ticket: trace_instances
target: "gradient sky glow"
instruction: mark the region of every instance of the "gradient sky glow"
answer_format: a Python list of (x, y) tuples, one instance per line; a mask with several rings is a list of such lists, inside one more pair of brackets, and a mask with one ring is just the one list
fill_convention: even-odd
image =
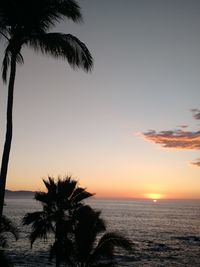
[[(189, 164), (200, 158), (199, 150), (167, 149), (146, 140), (143, 133), (153, 130), (157, 133), (164, 131), (175, 131), (185, 124), (188, 132), (199, 131), (200, 121), (194, 119), (191, 109), (200, 109), (200, 0), (85, 0), (80, 2), (85, 23), (77, 25), (67, 21), (59, 24), (55, 30), (74, 34), (86, 43), (94, 57), (95, 65), (91, 75), (80, 71), (74, 71), (64, 62), (45, 57), (25, 48), (22, 53), (26, 64), (18, 66), (15, 87), (14, 112), (14, 132), (7, 184), (7, 188), (13, 190), (21, 189), (36, 190), (43, 190), (42, 177), (70, 174), (91, 191), (96, 193), (98, 197), (116, 197), (141, 198), (156, 194), (164, 198), (200, 198), (200, 167)], [(8, 88), (1, 82), (0, 99), (0, 144), (3, 148), (5, 129), (5, 106)], [(5, 48), (1, 44), (1, 52)]]

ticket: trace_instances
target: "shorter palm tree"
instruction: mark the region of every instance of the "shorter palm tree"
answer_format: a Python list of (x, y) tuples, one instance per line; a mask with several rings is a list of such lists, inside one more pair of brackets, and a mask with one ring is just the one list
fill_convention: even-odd
[(90, 206), (83, 206), (74, 212), (74, 227), (73, 252), (70, 256), (70, 260), (67, 254), (66, 259), (68, 266), (77, 267), (100, 267), (116, 266), (114, 254), (117, 247), (130, 252), (132, 249), (132, 244), (127, 238), (122, 235), (112, 232), (106, 232), (106, 226), (104, 220), (100, 218), (101, 212), (93, 210)]
[(23, 219), (23, 225), (32, 225), (32, 229), (29, 239), (30, 237), (31, 247), (37, 238), (43, 238), (45, 241), (50, 233), (54, 235), (54, 243), (51, 248), (50, 255), (56, 255), (56, 266), (60, 266), (60, 264), (62, 257), (63, 244), (71, 244), (69, 236), (72, 231), (72, 216), (73, 212), (82, 206), (84, 200), (93, 195), (85, 190), (84, 188), (78, 187), (77, 181), (72, 179), (72, 178), (68, 176), (63, 179), (59, 179), (56, 183), (53, 178), (49, 177), (48, 180), (43, 180), (47, 190), (47, 192), (38, 192), (34, 195), (36, 200), (42, 203), (42, 210), (37, 212), (29, 213), (26, 214)]
[(1, 217), (0, 228), (0, 266), (7, 267), (13, 266), (9, 260), (6, 256), (4, 250), (8, 245), (7, 236), (9, 232), (17, 241), (19, 233), (19, 232), (17, 228), (11, 220), (5, 216), (3, 216)]

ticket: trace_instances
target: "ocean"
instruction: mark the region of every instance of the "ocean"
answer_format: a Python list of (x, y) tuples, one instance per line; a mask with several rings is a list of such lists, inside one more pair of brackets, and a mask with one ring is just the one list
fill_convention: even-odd
[[(106, 221), (108, 231), (112, 231), (121, 233), (130, 239), (133, 243), (133, 252), (130, 256), (119, 251), (116, 252), (116, 259), (120, 267), (136, 266), (139, 267), (160, 267), (164, 266), (171, 267), (180, 267), (184, 266), (191, 267), (200, 267), (200, 200), (160, 200), (155, 203), (150, 200), (113, 200), (93, 199), (87, 202), (94, 208), (102, 211), (102, 216)], [(9, 246), (7, 253), (16, 267), (33, 267), (56, 266), (48, 261), (48, 250), (51, 240), (46, 241), (38, 240), (34, 243), (32, 250), (28, 238), (30, 228), (21, 226), (21, 219), (26, 213), (41, 210), (41, 205), (31, 198), (23, 199), (18, 198), (12, 199), (6, 199), (5, 214), (17, 224), (20, 230), (20, 237), (17, 242), (9, 235)]]

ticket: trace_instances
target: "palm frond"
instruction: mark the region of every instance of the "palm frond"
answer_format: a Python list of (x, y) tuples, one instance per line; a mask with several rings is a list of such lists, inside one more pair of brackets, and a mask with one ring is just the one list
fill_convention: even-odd
[(48, 207), (52, 209), (52, 210), (56, 208), (57, 195), (55, 190), (55, 193), (54, 194), (51, 190), (49, 193), (49, 191), (47, 192), (36, 192), (34, 197), (37, 201), (41, 202), (42, 205)]
[(44, 1), (38, 0), (31, 0), (27, 1), (23, 1), (27, 4), (23, 3), (22, 7), (25, 11), (29, 10), (29, 12), (23, 13), (24, 20), (24, 24), (28, 22), (29, 22), (29, 28), (32, 24), (34, 27), (38, 26), (38, 28), (47, 30), (50, 27), (55, 25), (55, 23), (65, 18), (67, 18), (73, 20), (74, 22), (78, 22), (82, 20), (82, 17), (78, 3), (74, 0), (42, 0)]
[(114, 251), (116, 247), (120, 248), (127, 251), (132, 251), (132, 243), (125, 237), (119, 234), (118, 234), (111, 232), (107, 232), (109, 233), (105, 233), (100, 239), (97, 246), (94, 250), (91, 256), (90, 260), (93, 261), (103, 257), (110, 259), (114, 256)]
[(93, 196), (95, 195), (89, 192), (87, 192), (85, 188), (83, 188), (79, 187), (75, 189), (71, 197), (71, 201), (74, 203), (76, 203), (81, 202), (81, 201)]
[(43, 181), (48, 191), (48, 192), (52, 192), (55, 193), (56, 192), (56, 188), (57, 188), (56, 184), (53, 178), (49, 177), (48, 176), (48, 180), (43, 179)]
[[(21, 27), (25, 32), (28, 30), (30, 31), (34, 29), (36, 30), (41, 29), (47, 30), (51, 26), (55, 25), (55, 23), (60, 19), (61, 15), (54, 9), (53, 11), (53, 6), (50, 0), (28, 0), (30, 1), (23, 0), (19, 1), (15, 0), (1, 0), (0, 5), (0, 20), (8, 27), (12, 29), (16, 29), (16, 26)], [(56, 2), (57, 0), (53, 1)]]
[(3, 26), (3, 21), (1, 24), (1, 17), (0, 20), (0, 40), (2, 36), (3, 37), (8, 41), (9, 41), (9, 33), (6, 27), (5, 26), (4, 24)]
[(38, 212), (28, 213), (22, 218), (22, 224), (25, 225), (29, 225), (36, 222), (38, 220), (43, 216), (43, 212), (41, 211)]
[(70, 176), (68, 176), (64, 178), (61, 180), (62, 179), (58, 179), (57, 188), (58, 192), (58, 196), (61, 196), (59, 197), (64, 199), (63, 200), (69, 199), (70, 197), (73, 193), (77, 185), (77, 181), (71, 178), (73, 177)]
[(41, 238), (45, 240), (47, 239), (47, 235), (48, 233), (53, 231), (51, 222), (48, 216), (45, 212), (41, 211), (42, 212), (38, 212), (28, 213), (23, 217), (22, 222), (23, 225), (28, 225), (32, 224), (32, 230), (29, 238), (31, 242), (31, 247), (37, 238)]
[(70, 0), (59, 0), (57, 1), (53, 0), (52, 2), (52, 6), (61, 16), (66, 17), (69, 19), (71, 19), (75, 22), (83, 21), (82, 20), (82, 16), (80, 11), (80, 7), (77, 2), (78, 1)]
[(7, 75), (8, 69), (10, 65), (11, 53), (8, 47), (7, 48), (5, 51), (4, 60), (3, 58), (2, 67), (2, 78), (4, 83), (8, 82), (7, 81)]
[(19, 64), (23, 64), (24, 62), (23, 56), (20, 54), (22, 53), (18, 53), (16, 57), (16, 62)]
[(36, 192), (34, 198), (34, 199), (43, 203), (48, 204), (49, 202), (49, 198), (46, 192)]
[(36, 200), (49, 205), (56, 201), (57, 188), (57, 184), (55, 182), (53, 178), (49, 177), (48, 176), (48, 180), (43, 179), (43, 183), (44, 183), (47, 190), (47, 192), (36, 192), (34, 197)]
[(19, 1), (15, 0), (0, 0), (0, 25), (7, 27), (15, 28), (16, 25), (20, 26), (25, 32), (33, 30), (33, 29), (38, 30), (40, 29), (47, 30), (56, 23), (61, 20), (65, 18), (71, 19), (75, 22), (81, 21), (82, 17), (78, 3), (74, 0), (28, 0), (30, 1), (23, 0)]
[(93, 60), (91, 55), (88, 49), (84, 43), (74, 36), (70, 34), (54, 33), (48, 33), (44, 34), (33, 36), (26, 40), (27, 45), (34, 48), (36, 51), (40, 51), (44, 54), (50, 55), (54, 57), (55, 58), (61, 58), (67, 60), (71, 67), (75, 69), (77, 68), (81, 68), (87, 72), (91, 70), (93, 65)]
[[(4, 54), (4, 58), (2, 64), (2, 78), (4, 83), (8, 82), (7, 81), (7, 75), (8, 69), (10, 66), (11, 62), (11, 58), (13, 54), (12, 53), (11, 43), (9, 43), (6, 49)], [(25, 63), (24, 62), (23, 58), (20, 52), (18, 52), (16, 56), (16, 63), (21, 64)]]

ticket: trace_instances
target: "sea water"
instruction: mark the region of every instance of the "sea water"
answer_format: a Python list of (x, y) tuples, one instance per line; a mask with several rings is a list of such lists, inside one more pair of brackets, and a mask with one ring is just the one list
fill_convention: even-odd
[[(123, 234), (133, 242), (133, 251), (130, 255), (120, 251), (116, 251), (116, 259), (120, 267), (129, 266), (160, 267), (165, 266), (169, 267), (173, 266), (180, 267), (184, 266), (193, 267), (200, 267), (200, 201), (194, 200), (189, 200), (185, 201), (181, 200), (160, 200), (155, 203), (150, 200), (108, 200), (92, 199), (87, 203), (94, 208), (102, 211), (102, 216), (105, 220), (107, 225), (107, 230)], [(51, 238), (45, 242), (42, 240), (37, 240), (31, 249), (28, 237), (30, 232), (30, 227), (21, 226), (21, 219), (26, 213), (41, 210), (41, 206), (34, 199), (6, 199), (5, 214), (15, 222), (20, 230), (20, 237), (17, 242), (10, 236), (8, 236), (9, 242), (9, 246), (7, 253), (16, 267), (22, 267), (27, 266), (34, 267), (55, 266), (54, 262), (49, 262), (48, 257), (49, 246), (52, 242)]]

